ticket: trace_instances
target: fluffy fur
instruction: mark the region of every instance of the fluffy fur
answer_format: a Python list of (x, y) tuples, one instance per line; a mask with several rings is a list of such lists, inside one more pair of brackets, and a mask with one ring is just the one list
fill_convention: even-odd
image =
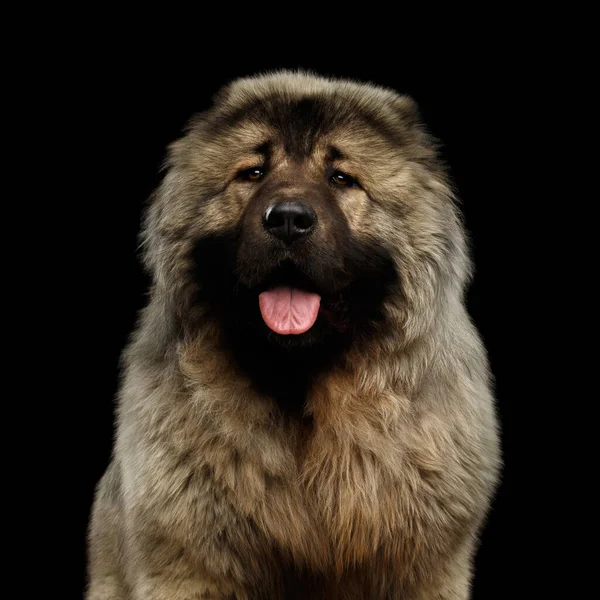
[[(97, 491), (90, 527), (88, 600), (164, 600), (302, 598), (441, 600), (468, 599), (476, 541), (496, 486), (500, 461), (496, 422), (485, 350), (463, 304), (470, 271), (465, 235), (448, 180), (412, 100), (380, 87), (295, 73), (281, 72), (237, 81), (220, 92), (210, 110), (191, 121), (184, 137), (170, 146), (164, 180), (149, 202), (142, 233), (145, 264), (153, 278), (150, 300), (124, 354), (114, 455)], [(321, 292), (323, 312), (313, 330), (301, 336), (277, 336), (259, 320), (256, 295), (267, 283), (291, 278)], [(290, 249), (276, 244), (265, 232), (260, 218), (269, 201), (299, 197), (314, 206), (320, 220), (313, 236)], [(331, 184), (332, 168), (351, 174), (360, 185), (342, 187)], [(267, 172), (260, 182), (243, 181), (237, 174), (259, 164)]]

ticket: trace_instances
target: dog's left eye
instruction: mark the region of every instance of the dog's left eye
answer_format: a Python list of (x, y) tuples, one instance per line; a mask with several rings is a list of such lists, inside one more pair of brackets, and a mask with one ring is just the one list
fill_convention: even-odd
[(357, 184), (356, 180), (347, 174), (340, 171), (335, 171), (330, 178), (331, 182), (339, 186), (344, 186), (349, 187), (356, 186)]
[(263, 178), (265, 173), (262, 167), (253, 167), (242, 171), (238, 174), (238, 178), (249, 181), (257, 181)]

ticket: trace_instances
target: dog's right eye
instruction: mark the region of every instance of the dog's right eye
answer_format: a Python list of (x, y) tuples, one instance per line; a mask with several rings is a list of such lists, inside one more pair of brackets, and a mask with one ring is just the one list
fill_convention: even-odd
[(238, 178), (242, 180), (251, 181), (258, 181), (263, 178), (265, 173), (262, 167), (253, 167), (242, 171), (238, 174)]

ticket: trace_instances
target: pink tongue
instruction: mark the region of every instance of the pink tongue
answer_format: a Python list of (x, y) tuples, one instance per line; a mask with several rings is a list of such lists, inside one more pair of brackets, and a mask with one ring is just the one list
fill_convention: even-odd
[(281, 286), (264, 292), (259, 295), (259, 305), (263, 319), (267, 326), (276, 333), (284, 335), (297, 335), (308, 331), (314, 324), (317, 318), (321, 299), (318, 294), (306, 292), (299, 289)]

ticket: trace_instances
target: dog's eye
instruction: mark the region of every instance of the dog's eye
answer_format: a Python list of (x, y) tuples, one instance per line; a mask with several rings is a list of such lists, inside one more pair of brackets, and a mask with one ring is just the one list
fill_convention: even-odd
[(257, 181), (263, 178), (265, 173), (262, 167), (253, 167), (243, 171), (239, 173), (238, 177), (243, 180), (252, 181)]
[(340, 171), (335, 171), (330, 178), (331, 182), (339, 186), (343, 186), (350, 187), (357, 185), (356, 180), (350, 176)]

